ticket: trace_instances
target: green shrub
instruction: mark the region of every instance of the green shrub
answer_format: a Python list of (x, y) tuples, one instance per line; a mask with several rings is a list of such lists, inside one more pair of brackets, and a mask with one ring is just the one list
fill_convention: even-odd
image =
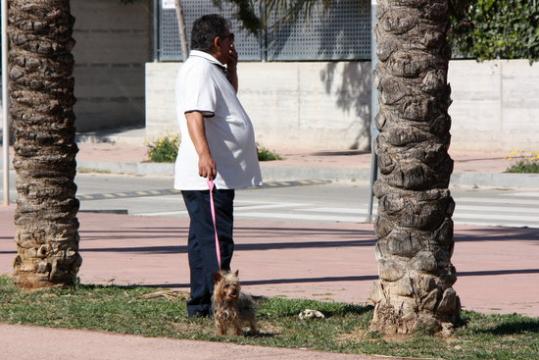
[(453, 9), (451, 39), (454, 49), (463, 56), (480, 60), (486, 60), (499, 58), (504, 59), (516, 59), (521, 58), (535, 61), (539, 59), (539, 1), (523, 0), (452, 0)]
[(282, 160), (282, 157), (277, 154), (274, 152), (262, 146), (257, 145), (258, 160), (261, 161), (265, 161)]
[(167, 136), (159, 138), (152, 142), (147, 144), (147, 153), (149, 161), (158, 162), (174, 162), (177, 156), (180, 140), (179, 136), (175, 135), (176, 136)]
[(508, 173), (539, 173), (539, 152), (522, 152), (514, 151), (507, 157), (510, 159), (518, 159), (518, 161), (509, 167), (505, 172)]
[(511, 173), (539, 173), (539, 161), (525, 160), (521, 160), (507, 169), (506, 172)]
[[(178, 136), (164, 136), (146, 145), (147, 149), (147, 155), (149, 160), (155, 162), (174, 162), (177, 156), (180, 140)], [(282, 160), (282, 157), (270, 150), (262, 146), (257, 146), (258, 161), (263, 161)]]

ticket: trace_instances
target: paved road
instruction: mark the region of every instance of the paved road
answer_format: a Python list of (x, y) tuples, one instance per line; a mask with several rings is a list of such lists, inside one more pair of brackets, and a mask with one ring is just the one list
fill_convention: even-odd
[[(237, 191), (235, 215), (239, 218), (272, 219), (290, 219), (350, 223), (364, 222), (367, 216), (368, 204), (368, 186), (333, 184), (322, 181), (306, 182), (270, 183), (263, 189)], [(81, 200), (81, 211), (108, 211), (148, 216), (187, 216), (180, 194), (172, 189), (172, 178), (111, 175), (78, 174), (76, 181), (79, 187), (78, 195)], [(453, 219), (458, 224), (524, 227), (539, 227), (539, 192), (529, 191), (480, 189), (474, 190), (461, 190), (457, 189), (452, 191), (456, 202), (456, 209)]]
[[(330, 184), (316, 181), (311, 183), (269, 183), (267, 188), (238, 191), (236, 199), (236, 216), (243, 218), (289, 219), (353, 223), (366, 221), (368, 206), (368, 186)], [(77, 179), (83, 210), (100, 210), (107, 209), (126, 210), (130, 214), (153, 216), (187, 216), (181, 196), (171, 189), (171, 179), (165, 178), (133, 177), (93, 175), (80, 175)], [(461, 224), (539, 227), (539, 192), (507, 190), (454, 190), (453, 195), (456, 201), (455, 222)]]

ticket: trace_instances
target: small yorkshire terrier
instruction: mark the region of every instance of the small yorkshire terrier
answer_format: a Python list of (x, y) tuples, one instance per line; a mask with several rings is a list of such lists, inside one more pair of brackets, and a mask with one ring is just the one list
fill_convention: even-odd
[(214, 288), (212, 300), (213, 317), (218, 335), (226, 335), (229, 329), (233, 330), (235, 335), (242, 335), (242, 325), (247, 324), (254, 335), (258, 332), (256, 324), (255, 313), (255, 305), (252, 297), (240, 291), (240, 285), (238, 276), (239, 270), (234, 273), (221, 271), (214, 274)]

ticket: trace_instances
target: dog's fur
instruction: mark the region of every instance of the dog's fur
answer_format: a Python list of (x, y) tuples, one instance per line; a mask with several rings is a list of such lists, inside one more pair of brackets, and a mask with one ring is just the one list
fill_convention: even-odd
[(228, 330), (232, 329), (235, 335), (242, 335), (242, 326), (245, 324), (249, 326), (251, 332), (255, 334), (258, 332), (256, 324), (255, 313), (255, 305), (252, 297), (240, 291), (241, 289), (238, 276), (239, 270), (234, 273), (222, 271), (214, 274), (214, 289), (212, 299), (212, 303), (213, 317), (218, 335), (226, 335)]

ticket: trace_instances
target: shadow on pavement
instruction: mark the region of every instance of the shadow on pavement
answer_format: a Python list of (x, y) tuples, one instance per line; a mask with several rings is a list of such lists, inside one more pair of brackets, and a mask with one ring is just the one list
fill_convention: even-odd
[[(372, 281), (378, 279), (378, 275), (362, 275), (358, 276), (342, 276), (324, 277), (302, 278), (289, 278), (273, 279), (251, 280), (243, 280), (241, 285), (259, 285), (282, 284), (311, 283), (358, 281)], [(522, 274), (539, 273), (539, 269), (516, 269), (514, 270), (499, 270), (485, 271), (463, 272), (457, 273), (457, 275), (462, 277), (477, 276), (492, 276), (501, 275)], [(189, 283), (170, 283), (166, 284), (159, 284), (139, 285), (144, 287), (169, 288), (185, 288), (189, 287)]]
[[(315, 248), (327, 248), (350, 247), (374, 246), (375, 242), (374, 240), (353, 240), (349, 241), (332, 241), (306, 242), (274, 243), (259, 243), (247, 244), (241, 243), (235, 245), (235, 251), (250, 251), (271, 250), (292, 249)], [(129, 247), (115, 247), (93, 248), (87, 248), (81, 247), (81, 252), (129, 252), (154, 254), (158, 253), (163, 254), (182, 253), (182, 254), (187, 252), (187, 246), (183, 245), (179, 245), (177, 246), (151, 246)]]
[(477, 271), (457, 272), (457, 276), (463, 277), (464, 276), (484, 276), (507, 275), (530, 274), (539, 273), (539, 269), (512, 269), (508, 270), (497, 270)]
[[(282, 284), (311, 283), (346, 281), (371, 281), (377, 279), (379, 275), (367, 275), (363, 276), (345, 276), (325, 277), (303, 278), (291, 278), (256, 280), (242, 280), (241, 283), (243, 286), (252, 285)], [(142, 284), (137, 286), (143, 287), (158, 288), (188, 288), (190, 287), (189, 283), (167, 283), (163, 284)]]
[[(460, 242), (492, 241), (512, 241), (516, 240), (527, 241), (539, 241), (539, 228), (506, 228), (508, 227), (490, 228), (485, 227), (471, 230), (462, 230), (455, 233), (455, 241)], [(474, 235), (475, 232), (479, 235)]]

